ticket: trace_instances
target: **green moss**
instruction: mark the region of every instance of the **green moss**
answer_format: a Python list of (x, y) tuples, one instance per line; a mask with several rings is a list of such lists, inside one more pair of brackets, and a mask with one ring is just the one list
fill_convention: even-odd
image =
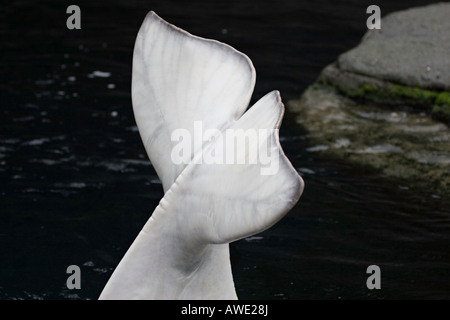
[(399, 85), (394, 85), (393, 94), (395, 96), (400, 97), (406, 99), (412, 99), (427, 104), (432, 104), (435, 100), (438, 94), (438, 92), (427, 90), (422, 89), (415, 87), (410, 87)]
[(435, 104), (440, 105), (450, 105), (450, 92), (442, 92), (436, 97)]
[(431, 113), (433, 117), (440, 120), (445, 122), (450, 123), (450, 93), (448, 92), (441, 92), (436, 98)]
[(330, 85), (336, 89), (342, 94), (350, 98), (357, 99), (363, 99), (368, 100), (379, 103), (383, 103), (387, 98), (385, 92), (374, 86), (367, 84), (354, 88), (349, 88), (333, 83), (327, 83), (327, 85)]
[(349, 89), (338, 86), (339, 90), (344, 92), (347, 96), (354, 98), (360, 98), (376, 93), (374, 94), (379, 93), (380, 90), (377, 88), (368, 84), (363, 84), (365, 85), (355, 88), (349, 88)]
[(331, 86), (338, 90), (342, 94), (350, 98), (373, 102), (377, 104), (392, 105), (409, 105), (416, 108), (430, 113), (433, 118), (445, 122), (450, 123), (450, 92), (445, 91), (441, 92), (396, 84), (392, 84), (380, 87), (368, 84), (364, 84), (360, 86), (351, 88), (343, 86), (338, 83), (329, 83), (322, 83)]

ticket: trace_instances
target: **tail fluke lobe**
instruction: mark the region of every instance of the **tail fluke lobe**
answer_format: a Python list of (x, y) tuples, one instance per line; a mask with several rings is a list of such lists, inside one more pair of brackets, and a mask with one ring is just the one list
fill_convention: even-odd
[(181, 222), (188, 231), (206, 243), (228, 243), (249, 236), (267, 229), (281, 219), (297, 202), (303, 190), (304, 185), (303, 181), (284, 154), (279, 143), (278, 131), (284, 111), (279, 93), (275, 91), (265, 96), (253, 106), (238, 120), (211, 144), (203, 150), (202, 157), (213, 154), (217, 162), (205, 164), (205, 160), (189, 165), (181, 174), (165, 197), (167, 202), (176, 207), (175, 211), (186, 210), (187, 214), (179, 217), (185, 221)]
[[(171, 139), (172, 132), (177, 129), (186, 129), (193, 134), (195, 121), (202, 121), (204, 131), (210, 128), (223, 129), (231, 122), (238, 119), (246, 110), (252, 94), (256, 77), (254, 68), (249, 58), (228, 45), (212, 40), (197, 37), (166, 22), (152, 11), (146, 16), (138, 34), (134, 48), (132, 82), (132, 95), (135, 118), (147, 153), (161, 180), (166, 192), (186, 165), (173, 165), (170, 156), (174, 143)], [(196, 144), (197, 147), (192, 150), (192, 157), (202, 148), (202, 144)]]

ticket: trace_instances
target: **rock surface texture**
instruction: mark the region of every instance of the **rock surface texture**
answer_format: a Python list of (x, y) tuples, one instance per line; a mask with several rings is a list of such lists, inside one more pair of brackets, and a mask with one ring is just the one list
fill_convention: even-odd
[(399, 179), (412, 186), (428, 187), (437, 192), (444, 190), (450, 186), (450, 93), (450, 3), (440, 3), (406, 10), (383, 16), (380, 30), (369, 30), (358, 46), (340, 55), (336, 61), (324, 69), (315, 83), (306, 90), (300, 99), (288, 103), (290, 110), (299, 114), (296, 121), (308, 131), (311, 144), (309, 151), (321, 153), (377, 170), (388, 177)]
[(338, 59), (338, 65), (341, 70), (409, 86), (433, 90), (450, 91), (450, 3), (441, 3), (439, 4), (416, 8), (390, 14), (382, 18), (382, 28), (368, 31), (358, 46), (342, 54)]

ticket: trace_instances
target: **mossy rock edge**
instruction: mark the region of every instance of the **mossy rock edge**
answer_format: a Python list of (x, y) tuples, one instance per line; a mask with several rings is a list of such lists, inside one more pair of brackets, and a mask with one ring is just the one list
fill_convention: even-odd
[(309, 145), (306, 151), (332, 159), (338, 159), (365, 169), (370, 169), (374, 172), (417, 190), (426, 190), (440, 194), (446, 194), (450, 185), (450, 128), (445, 124), (431, 118), (423, 112), (411, 112), (401, 109), (381, 108), (372, 104), (361, 103), (345, 96), (332, 86), (315, 83), (306, 90), (300, 99), (288, 101), (287, 106), (296, 118), (296, 122), (305, 130)]
[(418, 111), (423, 111), (430, 115), (432, 118), (450, 125), (450, 92), (433, 90), (407, 86), (373, 78), (367, 76), (340, 70), (337, 63), (333, 63), (325, 68), (317, 80), (319, 84), (332, 87), (338, 90), (340, 94), (360, 102), (370, 103), (386, 107), (406, 106)]

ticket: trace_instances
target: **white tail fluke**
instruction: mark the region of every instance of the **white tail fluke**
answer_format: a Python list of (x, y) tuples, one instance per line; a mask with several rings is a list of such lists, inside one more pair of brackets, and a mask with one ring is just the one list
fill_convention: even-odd
[[(230, 264), (228, 243), (260, 232), (278, 222), (297, 202), (304, 188), (303, 181), (284, 154), (279, 143), (278, 131), (285, 110), (277, 90), (267, 94), (245, 113), (255, 84), (255, 71), (249, 58), (227, 45), (216, 41), (199, 38), (165, 22), (151, 11), (146, 17), (137, 37), (134, 54), (132, 92), (134, 113), (146, 151), (163, 184), (165, 195), (142, 230), (121, 261), (101, 294), (100, 299), (236, 299)], [(184, 130), (192, 140), (191, 147), (184, 151), (189, 153), (188, 162), (176, 164), (171, 157), (173, 149), (177, 144), (171, 137), (174, 130)], [(203, 132), (215, 130), (214, 140), (196, 136), (196, 125), (200, 121)]]

